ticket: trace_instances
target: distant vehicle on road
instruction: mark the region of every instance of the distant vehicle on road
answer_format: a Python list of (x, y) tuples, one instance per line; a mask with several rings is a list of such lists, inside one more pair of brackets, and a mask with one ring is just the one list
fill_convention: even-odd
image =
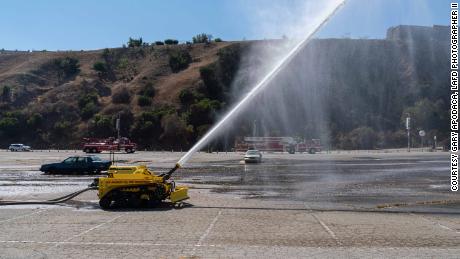
[(111, 161), (103, 160), (96, 156), (91, 155), (89, 156), (73, 156), (66, 159), (61, 162), (57, 163), (45, 164), (40, 167), (40, 171), (41, 171), (47, 174), (73, 174), (92, 173), (96, 174), (102, 171), (107, 171), (111, 165)]
[(113, 137), (107, 139), (83, 138), (83, 151), (86, 153), (100, 153), (103, 151), (124, 151), (127, 153), (134, 153), (137, 147), (136, 143), (135, 143), (124, 137), (117, 139)]
[(31, 147), (26, 145), (20, 144), (11, 144), (8, 149), (12, 152), (29, 151), (31, 151)]
[(244, 158), (245, 163), (261, 163), (262, 159), (262, 155), (260, 151), (258, 150), (248, 150), (245, 155)]

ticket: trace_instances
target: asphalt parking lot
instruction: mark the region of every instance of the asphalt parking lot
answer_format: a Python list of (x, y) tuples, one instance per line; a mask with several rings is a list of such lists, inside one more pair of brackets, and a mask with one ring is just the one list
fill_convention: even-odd
[[(180, 169), (175, 177), (177, 182), (191, 187), (187, 204), (182, 208), (175, 208), (165, 204), (156, 209), (104, 211), (98, 207), (96, 192), (88, 192), (62, 205), (28, 205), (0, 207), (0, 258), (38, 258), (55, 257), (64, 258), (99, 257), (120, 258), (145, 256), (151, 258), (188, 258), (245, 257), (253, 258), (366, 257), (457, 258), (460, 252), (460, 199), (457, 193), (449, 192), (449, 153), (415, 153), (380, 153), (304, 154), (264, 154), (263, 164), (246, 165), (241, 163), (242, 153), (196, 154), (186, 168)], [(0, 152), (0, 200), (47, 199), (60, 196), (86, 187), (95, 176), (55, 176), (43, 175), (37, 170), (41, 163), (61, 160), (68, 156), (82, 153), (52, 151), (21, 153)], [(165, 171), (173, 166), (182, 153), (138, 152), (134, 154), (117, 154), (118, 164), (145, 164), (157, 171)]]

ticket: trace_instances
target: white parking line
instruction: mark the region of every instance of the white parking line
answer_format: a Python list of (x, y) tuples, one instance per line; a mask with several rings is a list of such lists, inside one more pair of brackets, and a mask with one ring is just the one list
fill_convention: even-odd
[(196, 246), (201, 246), (202, 243), (209, 234), (212, 229), (220, 216), (222, 213), (222, 211), (220, 209), (218, 213), (215, 217), (206, 230), (200, 238)]
[[(337, 244), (342, 245), (342, 244), (333, 231), (321, 220), (313, 213), (311, 213), (312, 216), (323, 228), (337, 243)], [(304, 203), (304, 207), (308, 209), (309, 210), (311, 210), (311, 207), (306, 203)]]
[[(100, 245), (115, 246), (184, 246), (193, 247), (196, 245), (180, 244), (157, 243), (135, 242), (88, 242), (66, 241), (44, 241), (22, 240), (0, 240), (0, 243), (7, 243), (30, 244), (43, 244), (66, 245), (82, 245), (89, 246), (87, 245), (96, 246)], [(210, 247), (214, 247), (216, 245), (207, 245)]]
[(209, 234), (212, 229), (222, 213), (222, 210), (219, 210), (217, 214), (212, 221), (206, 230), (202, 235), (199, 240), (194, 246), (192, 251), (191, 254), (192, 257), (195, 256), (196, 248), (199, 247), (203, 246), (202, 244), (203, 242)]
[(71, 237), (67, 239), (62, 242), (57, 242), (55, 246), (57, 246), (61, 243), (65, 243), (73, 239), (84, 235), (96, 229), (101, 227), (106, 224), (110, 223), (119, 218), (123, 216), (125, 214), (122, 214), (100, 224), (82, 232)]
[(37, 211), (27, 214), (18, 216), (8, 219), (4, 220), (0, 220), (0, 223), (12, 221), (20, 218), (23, 218), (38, 214), (43, 212), (47, 210), (48, 209), (44, 209), (42, 210)]
[(432, 224), (436, 225), (441, 228), (447, 230), (454, 232), (457, 234), (460, 234), (460, 232), (454, 229), (453, 229), (441, 224), (440, 223), (433, 220), (431, 220), (421, 215), (417, 215), (413, 213), (409, 213), (414, 216), (419, 217)]
[(340, 245), (342, 245), (342, 244), (333, 231), (322, 221), (314, 214), (313, 213), (311, 214), (313, 218), (315, 218), (326, 231), (327, 232), (328, 232), (331, 237)]

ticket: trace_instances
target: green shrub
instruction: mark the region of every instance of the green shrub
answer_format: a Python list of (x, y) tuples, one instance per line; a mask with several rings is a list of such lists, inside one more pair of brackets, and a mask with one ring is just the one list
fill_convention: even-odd
[(115, 132), (115, 128), (114, 123), (111, 116), (104, 115), (100, 115), (98, 114), (90, 121), (89, 126), (89, 135), (97, 137), (105, 137), (112, 136)]
[(36, 128), (41, 126), (43, 121), (43, 116), (41, 114), (37, 113), (33, 113), (27, 120), (27, 126), (32, 127), (30, 128), (36, 129)]
[(179, 99), (182, 105), (189, 105), (195, 101), (195, 96), (193, 92), (188, 88), (184, 88), (186, 89), (181, 90), (179, 94)]
[(163, 42), (167, 45), (176, 45), (178, 44), (178, 40), (172, 39), (167, 39)]
[(160, 41), (156, 41), (155, 44), (156, 45), (164, 45), (164, 42)]
[(157, 142), (158, 137), (162, 134), (161, 123), (161, 119), (162, 115), (156, 111), (149, 111), (147, 112), (143, 112), (136, 118), (131, 132), (135, 140), (139, 143), (143, 143), (144, 146), (148, 143), (152, 144)]
[(130, 103), (131, 98), (131, 94), (127, 88), (126, 87), (122, 87), (112, 95), (112, 102), (116, 104), (126, 104)]
[(97, 93), (93, 92), (89, 93), (87, 93), (80, 96), (78, 100), (78, 105), (80, 109), (80, 117), (85, 120), (89, 119), (90, 118), (96, 113), (99, 111), (99, 106), (98, 97)]
[(4, 87), (3, 85), (1, 96), (2, 101), (7, 102), (9, 102), (11, 98), (12, 90), (10, 86), (5, 85)]
[(219, 60), (220, 76), (222, 83), (229, 88), (239, 68), (240, 61), (241, 57), (241, 50), (239, 45), (233, 45), (222, 49), (218, 51)]
[(9, 136), (13, 136), (17, 134), (20, 127), (20, 123), (18, 118), (12, 117), (5, 117), (1, 119), (0, 120), (0, 132), (2, 132), (6, 135)]
[(211, 65), (204, 67), (200, 68), (200, 76), (203, 81), (204, 84), (209, 97), (212, 99), (222, 100), (223, 98), (223, 88), (217, 77), (216, 73), (216, 69), (217, 70), (215, 65)]
[(187, 68), (190, 63), (192, 62), (192, 58), (188, 51), (184, 50), (179, 50), (181, 51), (175, 51), (170, 53), (169, 62), (170, 67), (173, 72), (176, 73), (182, 70)]
[(412, 106), (405, 109), (402, 113), (401, 120), (404, 125), (406, 118), (407, 114), (410, 114), (412, 119), (412, 128), (418, 127), (427, 131), (430, 130), (443, 128), (442, 118), (447, 117), (445, 111), (443, 107), (443, 101), (439, 100), (435, 102), (425, 98), (418, 101)]
[(152, 104), (152, 101), (150, 97), (143, 95), (142, 95), (138, 97), (138, 105), (142, 107), (149, 106)]
[(222, 42), (224, 41), (220, 38), (215, 38), (215, 40), (213, 41), (218, 42)]
[(190, 107), (190, 111), (188, 119), (188, 122), (196, 127), (202, 125), (208, 124), (212, 124), (213, 122), (214, 117), (217, 111), (221, 108), (222, 104), (218, 101), (216, 100), (212, 100), (205, 98), (196, 103), (191, 105)]
[(101, 55), (104, 60), (106, 60), (110, 57), (112, 52), (111, 53), (110, 49), (106, 48), (103, 50), (103, 53)]
[(86, 120), (92, 117), (94, 114), (98, 112), (98, 108), (95, 103), (91, 102), (89, 103), (88, 103), (81, 109), (80, 114), (82, 119)]
[(368, 127), (360, 127), (355, 129), (348, 134), (349, 141), (351, 142), (351, 147), (354, 149), (373, 149), (375, 148), (377, 143), (378, 137), (376, 133), (372, 128)]
[(55, 123), (52, 129), (60, 134), (65, 134), (66, 130), (67, 132), (70, 127), (71, 129), (71, 123), (68, 121), (59, 121)]
[(193, 43), (209, 43), (211, 41), (212, 37), (212, 35), (203, 33), (197, 35), (192, 38)]
[(154, 88), (152, 83), (150, 82), (149, 81), (141, 90), (141, 91), (137, 94), (142, 95), (149, 97), (154, 97), (156, 92), (155, 93), (155, 88)]
[(128, 58), (122, 58), (118, 60), (118, 63), (117, 68), (122, 70), (128, 68), (129, 64), (129, 62)]
[(54, 67), (55, 66), (58, 70), (60, 78), (61, 77), (69, 77), (76, 74), (76, 73), (80, 72), (79, 66), (79, 60), (74, 58), (68, 57), (64, 58), (58, 58), (53, 60)]
[(89, 103), (99, 104), (98, 103), (98, 97), (97, 93), (93, 92), (92, 92), (80, 96), (78, 100), (78, 104), (79, 108), (83, 108), (84, 107)]
[(129, 48), (138, 47), (142, 46), (143, 45), (143, 41), (141, 36), (139, 39), (135, 39), (130, 37), (128, 42), (127, 44)]
[(108, 68), (107, 70), (107, 65), (106, 63), (101, 61), (98, 61), (93, 64), (93, 69), (98, 72), (103, 73), (107, 72)]
[(167, 115), (163, 116), (161, 120), (161, 125), (164, 133), (160, 137), (161, 141), (171, 147), (176, 148), (181, 148), (189, 143), (187, 140), (189, 136), (192, 131), (191, 132), (184, 120), (178, 116), (177, 113)]

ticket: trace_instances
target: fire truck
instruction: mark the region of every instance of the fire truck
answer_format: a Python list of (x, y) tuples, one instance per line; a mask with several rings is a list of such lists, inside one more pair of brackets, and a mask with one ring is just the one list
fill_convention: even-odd
[(137, 147), (136, 143), (132, 142), (128, 138), (122, 137), (118, 139), (111, 137), (106, 139), (84, 138), (83, 141), (83, 151), (86, 153), (100, 153), (103, 151), (111, 151), (111, 152), (124, 150), (127, 153), (134, 153)]
[(293, 137), (244, 137), (243, 140), (236, 138), (234, 150), (237, 152), (243, 152), (250, 149), (254, 149), (262, 151), (273, 152), (287, 152), (293, 155), (296, 151), (301, 153), (306, 152), (313, 154), (321, 151), (322, 147), (321, 146), (320, 139), (315, 139), (300, 141), (295, 140)]

